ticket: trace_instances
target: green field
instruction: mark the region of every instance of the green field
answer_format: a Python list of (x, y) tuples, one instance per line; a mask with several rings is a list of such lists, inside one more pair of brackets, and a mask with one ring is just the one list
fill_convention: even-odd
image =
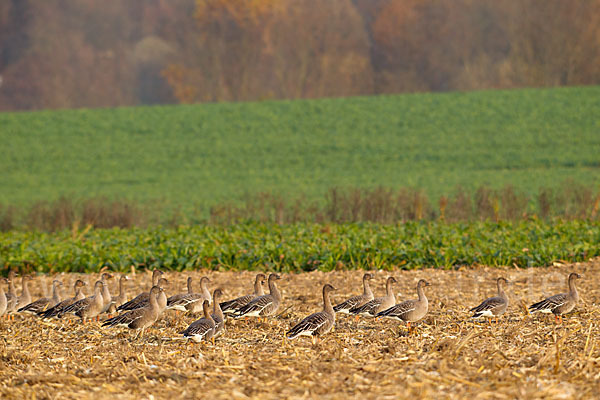
[(444, 268), (474, 264), (531, 267), (549, 265), (556, 261), (565, 262), (583, 261), (600, 255), (600, 224), (596, 222), (573, 221), (549, 223), (531, 220), (518, 223), (501, 223), (481, 222), (462, 224), (451, 224), (440, 222), (415, 222), (395, 225), (363, 224), (322, 225), (314, 224), (275, 225), (271, 224), (242, 224), (226, 227), (197, 226), (174, 229), (150, 229), (63, 231), (52, 234), (33, 232), (16, 232), (0, 233), (0, 261), (5, 273), (12, 267), (27, 271), (50, 272), (64, 271), (81, 272), (96, 272), (105, 267), (114, 270), (128, 271), (131, 266), (176, 270), (206, 268), (218, 270), (274, 270), (288, 272), (358, 268), (373, 269), (437, 267)]
[(424, 189), (432, 198), (452, 192), (459, 185), (471, 190), (483, 184), (499, 187), (509, 183), (526, 193), (535, 193), (539, 187), (555, 187), (569, 179), (593, 187), (600, 183), (600, 87), (586, 87), (440, 94), (423, 94), (333, 99), (144, 107), (133, 108), (0, 113), (0, 140), (3, 146), (0, 161), (0, 204), (24, 205), (61, 196), (80, 198), (103, 196), (124, 198), (142, 202), (154, 201), (165, 206), (198, 207), (203, 208), (225, 200), (237, 200), (249, 193), (270, 192), (292, 197), (302, 194), (318, 201), (330, 187), (414, 187)]

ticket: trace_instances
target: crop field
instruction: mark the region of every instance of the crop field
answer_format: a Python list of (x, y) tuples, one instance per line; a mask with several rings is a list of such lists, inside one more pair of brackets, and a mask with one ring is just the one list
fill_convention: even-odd
[(435, 202), (438, 196), (451, 194), (458, 185), (470, 191), (484, 184), (497, 188), (509, 184), (528, 194), (535, 194), (540, 187), (554, 188), (569, 179), (596, 188), (600, 182), (598, 152), (600, 141), (598, 116), (600, 87), (585, 87), (439, 94), (423, 94), (335, 99), (192, 105), (107, 109), (0, 113), (0, 140), (3, 144), (0, 160), (0, 204), (24, 205), (65, 196), (75, 198), (102, 196), (154, 203), (166, 208), (180, 206), (186, 212), (193, 209), (203, 210), (222, 201), (236, 201), (256, 192), (272, 192), (292, 199), (302, 195), (309, 200), (322, 200), (328, 189), (335, 187), (371, 188), (381, 186), (394, 189), (408, 187), (423, 189)]
[[(335, 286), (334, 301), (338, 302), (350, 295), (361, 292), (362, 271), (342, 271), (283, 274), (278, 284), (284, 299), (278, 315), (261, 322), (254, 319), (227, 321), (226, 332), (214, 343), (189, 344), (176, 333), (196, 318), (167, 311), (155, 325), (141, 336), (125, 329), (104, 329), (96, 322), (85, 324), (55, 320), (43, 322), (36, 317), (17, 315), (14, 321), (0, 320), (0, 398), (109, 398), (113, 399), (166, 398), (268, 399), (343, 398), (503, 398), (554, 399), (573, 398), (592, 399), (600, 397), (600, 348), (598, 327), (600, 262), (595, 261), (556, 267), (523, 269), (479, 267), (448, 271), (436, 269), (376, 271), (372, 286), (377, 296), (387, 276), (394, 276), (398, 281), (395, 290), (398, 300), (414, 297), (417, 279), (426, 278), (432, 285), (425, 290), (430, 302), (428, 317), (420, 321), (416, 334), (408, 335), (405, 326), (394, 321), (337, 317), (335, 330), (314, 345), (308, 337), (284, 342), (283, 333), (302, 317), (321, 308), (320, 287), (327, 282)], [(565, 290), (567, 273), (575, 271), (583, 276), (578, 282), (581, 299), (574, 311), (565, 317), (563, 325), (557, 325), (552, 317), (526, 315), (526, 305)], [(507, 290), (511, 303), (507, 312), (497, 324), (473, 323), (467, 310), (495, 292), (494, 279), (505, 276), (510, 283)], [(255, 272), (223, 272), (200, 270), (188, 273), (198, 282), (201, 276), (209, 276), (211, 288), (221, 287), (229, 298), (250, 292)], [(44, 294), (51, 279), (60, 279), (67, 285), (79, 277), (92, 283), (98, 274), (60, 274), (52, 277), (36, 278), (32, 286), (34, 297)], [(132, 270), (127, 286), (129, 298), (148, 287), (150, 272)], [(168, 295), (183, 291), (187, 273), (167, 272)]]
[(286, 272), (345, 269), (385, 269), (396, 268), (411, 269), (427, 267), (452, 268), (468, 265), (535, 267), (581, 261), (600, 256), (600, 222), (590, 221), (545, 222), (535, 219), (516, 223), (473, 222), (469, 223), (415, 222), (394, 225), (372, 224), (299, 224), (287, 225), (265, 224), (241, 224), (229, 226), (198, 226), (173, 229), (160, 228), (142, 229), (84, 229), (49, 233), (15, 231), (0, 233), (0, 269), (5, 275), (10, 267), (31, 272), (97, 272), (104, 268), (127, 271), (131, 266), (175, 270), (206, 268), (216, 270), (255, 270), (265, 268)]

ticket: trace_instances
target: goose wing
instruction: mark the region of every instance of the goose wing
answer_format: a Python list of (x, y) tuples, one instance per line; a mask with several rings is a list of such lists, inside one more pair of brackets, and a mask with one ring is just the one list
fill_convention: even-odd
[(477, 306), (469, 310), (475, 313), (474, 314), (473, 317), (478, 317), (487, 312), (492, 312), (497, 309), (503, 307), (506, 303), (504, 299), (500, 297), (496, 296), (497, 297), (492, 297), (485, 300)]
[(25, 306), (20, 308), (16, 311), (21, 312), (27, 311), (26, 312), (36, 313), (44, 311), (47, 307), (50, 304), (51, 300), (50, 298), (41, 298)]
[(136, 308), (138, 309), (131, 310), (119, 315), (112, 318), (108, 319), (102, 323), (102, 327), (110, 326), (108, 327), (121, 326), (128, 326), (128, 327), (136, 321), (144, 316), (145, 309), (141, 308)]
[(301, 335), (315, 335), (320, 333), (321, 328), (325, 326), (330, 320), (327, 314), (323, 311), (321, 311), (310, 315), (297, 324), (288, 331), (286, 335), (289, 339), (293, 339)]
[(127, 310), (131, 310), (144, 307), (145, 306), (150, 303), (149, 302), (149, 298), (150, 296), (149, 292), (145, 292), (140, 294), (131, 300), (123, 304), (118, 307), (117, 308), (118, 311)]
[(78, 301), (76, 301), (62, 310), (58, 316), (60, 318), (63, 314), (69, 313), (77, 315), (83, 311), (89, 308), (95, 298), (93, 297), (88, 297)]
[(336, 305), (333, 308), (335, 312), (344, 312), (344, 311), (348, 312), (352, 309), (356, 308), (364, 304), (366, 300), (365, 296), (362, 295), (359, 295), (351, 297), (343, 302)]
[(185, 337), (195, 337), (201, 339), (211, 334), (215, 326), (214, 322), (207, 318), (201, 318), (188, 326), (184, 331), (180, 332)]
[(60, 316), (58, 315), (61, 314), (64, 309), (72, 304), (76, 301), (75, 297), (61, 301), (53, 307), (46, 309), (48, 310), (38, 312), (38, 315), (42, 318), (48, 318)]
[(185, 307), (190, 304), (194, 303), (202, 299), (204, 297), (200, 294), (190, 293), (180, 294), (172, 296), (167, 299), (167, 309), (178, 309), (184, 311), (186, 310)]
[(247, 295), (239, 297), (235, 299), (220, 303), (220, 306), (223, 312), (223, 313), (227, 313), (232, 314), (240, 308), (244, 306), (254, 299), (257, 296), (253, 295)]
[(376, 310), (380, 307), (383, 302), (384, 298), (380, 297), (381, 298), (376, 298), (358, 307), (352, 308), (349, 312), (353, 314), (362, 315), (375, 315)]
[(274, 297), (269, 294), (265, 295), (259, 296), (254, 299), (244, 306), (240, 308), (237, 312), (235, 316), (239, 318), (240, 317), (248, 315), (249, 316), (254, 316), (263, 315), (264, 311), (269, 311), (274, 305), (275, 301)]
[(400, 303), (378, 313), (377, 316), (381, 316), (384, 317), (401, 319), (404, 315), (416, 310), (417, 304), (416, 300), (407, 300)]
[(565, 304), (568, 300), (568, 293), (562, 293), (547, 298), (537, 303), (535, 303), (529, 306), (529, 310), (533, 312), (537, 311), (544, 312), (551, 312), (557, 308)]

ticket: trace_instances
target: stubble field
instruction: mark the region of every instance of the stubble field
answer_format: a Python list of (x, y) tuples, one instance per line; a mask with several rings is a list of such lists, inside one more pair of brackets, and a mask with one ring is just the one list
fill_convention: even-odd
[[(600, 394), (600, 347), (598, 343), (599, 285), (600, 259), (592, 262), (535, 269), (468, 268), (451, 271), (427, 269), (412, 271), (377, 271), (372, 284), (376, 296), (380, 294), (386, 277), (393, 274), (399, 282), (395, 289), (397, 300), (414, 298), (417, 279), (425, 278), (432, 284), (426, 292), (430, 301), (430, 314), (418, 325), (418, 334), (408, 337), (405, 326), (394, 321), (359, 319), (338, 316), (335, 329), (314, 346), (308, 338), (291, 341), (283, 341), (284, 332), (302, 317), (321, 308), (321, 285), (331, 283), (338, 289), (334, 296), (335, 303), (361, 291), (362, 271), (343, 271), (284, 274), (278, 284), (284, 299), (279, 315), (264, 322), (253, 320), (228, 320), (225, 333), (215, 343), (187, 344), (177, 333), (196, 318), (167, 311), (154, 327), (138, 338), (129, 330), (101, 328), (98, 322), (84, 325), (58, 320), (43, 322), (34, 317), (17, 315), (15, 321), (0, 320), (0, 398), (109, 398), (113, 399), (164, 398), (297, 398), (522, 398), (598, 398)], [(525, 306), (546, 296), (565, 291), (567, 274), (573, 270), (583, 275), (578, 285), (582, 299), (562, 325), (556, 325), (552, 317), (526, 315)], [(511, 283), (507, 289), (512, 303), (498, 325), (474, 324), (468, 320), (468, 310), (495, 292), (494, 279), (504, 275)], [(255, 272), (193, 271), (195, 282), (204, 274), (211, 278), (211, 288), (222, 287), (227, 299), (249, 292)], [(128, 283), (129, 298), (148, 287), (149, 272), (137, 272)], [(168, 295), (184, 291), (186, 273), (168, 272)], [(98, 274), (58, 274), (66, 286), (81, 276), (92, 284)], [(37, 277), (32, 286), (34, 298), (43, 293), (42, 279)]]

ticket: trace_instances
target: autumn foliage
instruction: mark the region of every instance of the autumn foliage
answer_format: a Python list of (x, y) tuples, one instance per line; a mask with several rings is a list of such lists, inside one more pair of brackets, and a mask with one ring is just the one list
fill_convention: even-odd
[(18, 0), (0, 2), (0, 110), (111, 106), (177, 102), (234, 101), (269, 99), (308, 98), (422, 91), (439, 91), (538, 86), (587, 85), (600, 83), (600, 0), (331, 0), (315, 2), (308, 0), (151, 0), (128, 2), (117, 0), (81, 0), (77, 2)]

